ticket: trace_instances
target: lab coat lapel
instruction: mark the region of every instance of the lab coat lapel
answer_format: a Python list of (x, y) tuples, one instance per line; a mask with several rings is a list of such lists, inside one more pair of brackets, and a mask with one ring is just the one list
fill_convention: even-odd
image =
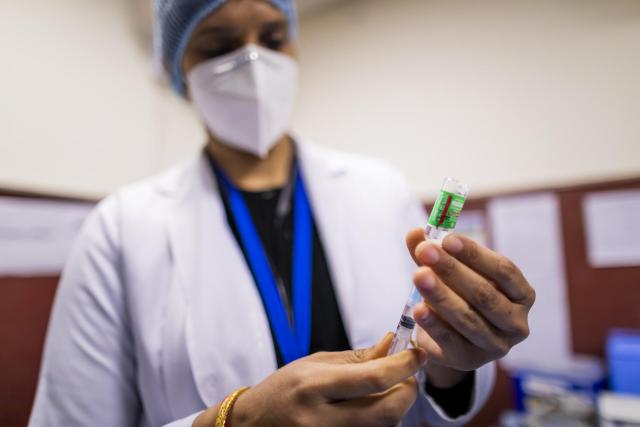
[(321, 149), (312, 145), (297, 144), (297, 153), (300, 164), (305, 186), (309, 194), (310, 202), (316, 224), (324, 249), (345, 328), (352, 346), (357, 342), (352, 316), (354, 312), (355, 296), (355, 285), (350, 254), (348, 227), (349, 214), (347, 206), (344, 202), (348, 192), (345, 188), (345, 183), (347, 172), (346, 166), (337, 157), (328, 155)]
[[(175, 207), (168, 224), (171, 255), (175, 264), (174, 285), (184, 298), (185, 310), (173, 310), (183, 314), (187, 351), (197, 390), (205, 405), (212, 405), (222, 400), (227, 393), (242, 386), (256, 384), (275, 371), (277, 366), (268, 320), (258, 292), (241, 250), (228, 226), (222, 201), (206, 158), (202, 155), (182, 178), (173, 180), (169, 188), (175, 195)], [(349, 213), (344, 201), (347, 193), (345, 186), (346, 167), (336, 158), (315, 147), (299, 144), (298, 157), (317, 228), (323, 244), (346, 331), (352, 345), (357, 344), (357, 333), (354, 326), (355, 286), (350, 253), (348, 229)]]
[(267, 319), (258, 293), (241, 251), (229, 227), (214, 178), (206, 159), (203, 155), (193, 169), (194, 173), (186, 178), (180, 193), (185, 194), (178, 201), (169, 225), (170, 244), (176, 269), (176, 280), (184, 293), (186, 304), (185, 339), (197, 389), (204, 402), (208, 405), (214, 404), (235, 388), (256, 384), (275, 370), (277, 366)]

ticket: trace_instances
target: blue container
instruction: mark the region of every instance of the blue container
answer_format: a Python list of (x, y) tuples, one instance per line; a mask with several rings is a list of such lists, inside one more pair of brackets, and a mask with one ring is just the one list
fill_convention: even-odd
[(609, 335), (607, 343), (607, 355), (610, 379), (610, 388), (614, 391), (620, 393), (636, 394), (640, 395), (640, 331), (622, 330), (614, 330)]
[(532, 414), (546, 413), (559, 408), (566, 408), (562, 411), (573, 411), (580, 414), (590, 414), (595, 413), (597, 395), (604, 388), (605, 376), (603, 363), (595, 358), (584, 356), (575, 356), (569, 359), (525, 364), (509, 367), (515, 397), (516, 409), (521, 412)]

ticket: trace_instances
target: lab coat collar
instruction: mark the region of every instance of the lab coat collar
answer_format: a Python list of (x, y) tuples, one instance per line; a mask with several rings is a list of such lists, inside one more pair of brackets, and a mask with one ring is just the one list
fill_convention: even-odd
[[(203, 191), (216, 191), (210, 166), (205, 154), (201, 151), (198, 155), (180, 164), (165, 172), (155, 180), (156, 188), (159, 193), (169, 197), (186, 198), (193, 195), (193, 193), (199, 194)], [(303, 167), (309, 169), (306, 174), (315, 178), (321, 177), (337, 177), (347, 172), (348, 167), (341, 154), (330, 151), (309, 143), (301, 143), (296, 141), (296, 153), (299, 161)]]

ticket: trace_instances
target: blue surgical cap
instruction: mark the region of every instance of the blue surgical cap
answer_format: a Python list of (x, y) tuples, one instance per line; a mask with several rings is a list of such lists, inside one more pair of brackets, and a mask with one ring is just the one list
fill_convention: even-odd
[[(156, 59), (166, 73), (175, 91), (182, 96), (185, 92), (185, 81), (182, 71), (182, 61), (184, 52), (195, 29), (204, 19), (229, 0), (155, 0), (154, 44)], [(296, 14), (293, 0), (268, 0), (287, 16), (291, 35), (294, 36), (296, 32)]]

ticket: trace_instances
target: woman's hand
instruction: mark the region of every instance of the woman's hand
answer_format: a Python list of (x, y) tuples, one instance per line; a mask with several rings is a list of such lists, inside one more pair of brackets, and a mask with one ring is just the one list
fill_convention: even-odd
[[(420, 349), (412, 349), (385, 358), (392, 339), (392, 334), (388, 334), (378, 344), (368, 349), (332, 353), (328, 352), (314, 354), (296, 361), (280, 369), (256, 386), (241, 395), (232, 410), (229, 424), (234, 427), (257, 426), (307, 426), (324, 425), (336, 427), (345, 426), (388, 427), (399, 423), (414, 401), (417, 393), (414, 375), (426, 363), (426, 353)], [(194, 427), (215, 425), (216, 407), (204, 413), (194, 422)]]
[(503, 256), (480, 245), (468, 238), (458, 235), (446, 236), (442, 247), (425, 240), (423, 229), (416, 229), (407, 234), (407, 244), (412, 255), (419, 267), (413, 280), (425, 300), (414, 308), (415, 320), (421, 327), (418, 333), (418, 345), (426, 351), (430, 362), (426, 371), (430, 381), (437, 387), (445, 388), (454, 385), (464, 377), (466, 371), (472, 371), (487, 363), (505, 356), (513, 346), (524, 340), (529, 335), (528, 314), (535, 300), (535, 291), (514, 263)]

